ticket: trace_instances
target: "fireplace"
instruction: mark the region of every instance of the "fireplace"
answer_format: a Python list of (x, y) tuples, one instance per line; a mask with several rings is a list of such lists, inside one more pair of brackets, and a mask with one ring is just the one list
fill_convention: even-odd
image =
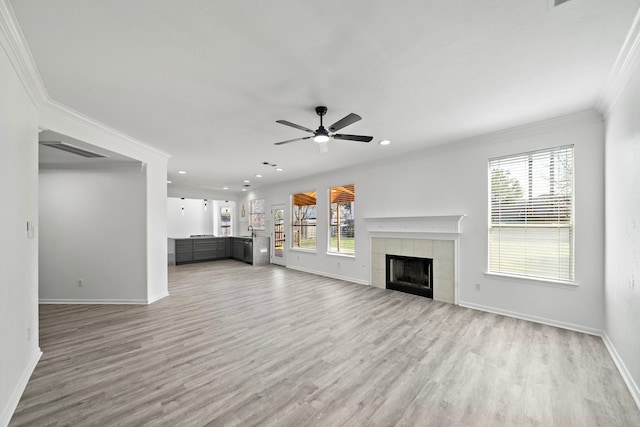
[(433, 259), (408, 256), (394, 255), (386, 254), (386, 288), (422, 296), (429, 298), (433, 298)]
[(444, 216), (384, 217), (376, 217), (364, 218), (367, 231), (371, 238), (371, 285), (383, 289), (387, 287), (386, 266), (386, 255), (427, 258), (432, 260), (430, 275), (432, 300), (452, 304), (457, 304), (458, 256), (458, 246), (461, 233), (460, 223), (464, 215), (449, 215)]

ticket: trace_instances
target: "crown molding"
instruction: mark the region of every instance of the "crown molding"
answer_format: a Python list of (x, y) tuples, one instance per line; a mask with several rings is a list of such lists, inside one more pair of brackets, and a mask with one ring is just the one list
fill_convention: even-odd
[(609, 74), (596, 103), (595, 108), (599, 111), (606, 117), (619, 99), (634, 72), (640, 63), (640, 10), (638, 10), (631, 27)]
[(126, 134), (108, 126), (65, 105), (49, 98), (47, 98), (41, 105), (41, 114), (47, 114), (51, 116), (70, 121), (75, 124), (96, 131), (110, 135), (111, 137), (115, 137), (141, 149), (147, 153), (152, 153), (165, 159), (169, 159), (171, 155), (165, 152), (155, 148), (132, 137)]
[(575, 127), (603, 122), (603, 117), (599, 112), (594, 110), (586, 110), (561, 116), (534, 122), (467, 138), (450, 143), (432, 146), (432, 148), (446, 148), (451, 147), (466, 148), (470, 146), (491, 145), (515, 140), (528, 138)]
[(39, 107), (44, 101), (48, 99), (48, 94), (26, 41), (18, 23), (13, 10), (7, 0), (0, 0), (0, 45), (2, 45), (20, 80), (35, 106)]
[(0, 0), (0, 44), (6, 53), (21, 82), (36, 108), (38, 108), (41, 114), (45, 112), (54, 116), (74, 123), (125, 141), (147, 152), (168, 160), (170, 155), (78, 112), (50, 98), (45, 85), (38, 70), (37, 66), (11, 6), (7, 0)]
[[(603, 122), (603, 117), (598, 111), (591, 109), (522, 125), (457, 140), (444, 142), (412, 152), (400, 155), (397, 159), (414, 157), (417, 153), (426, 153), (435, 154), (445, 152), (462, 150), (494, 145), (534, 137), (577, 127), (586, 126)], [(371, 164), (384, 163), (388, 163), (390, 159), (376, 160)]]

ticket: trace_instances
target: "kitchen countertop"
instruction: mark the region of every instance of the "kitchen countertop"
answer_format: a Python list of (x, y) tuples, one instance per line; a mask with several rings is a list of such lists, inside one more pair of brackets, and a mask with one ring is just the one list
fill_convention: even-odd
[(169, 237), (167, 238), (175, 240), (186, 239), (202, 239), (221, 238), (231, 238), (248, 239), (252, 239), (255, 237), (247, 236), (224, 236), (202, 235), (196, 235), (198, 236), (177, 237)]

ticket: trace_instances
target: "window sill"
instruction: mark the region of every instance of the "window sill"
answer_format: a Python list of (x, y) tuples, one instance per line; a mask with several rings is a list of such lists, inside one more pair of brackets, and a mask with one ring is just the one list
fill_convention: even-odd
[(487, 277), (502, 279), (516, 279), (520, 281), (539, 285), (562, 288), (575, 288), (579, 286), (579, 284), (575, 282), (566, 281), (560, 280), (548, 279), (533, 277), (524, 276), (512, 274), (490, 272), (486, 272), (483, 274)]
[(352, 258), (354, 259), (356, 258), (355, 254), (348, 254), (332, 252), (327, 252), (326, 255), (333, 256), (348, 258)]
[(294, 248), (289, 248), (289, 251), (294, 252), (308, 253), (312, 254), (316, 254), (318, 250), (314, 249), (309, 249), (293, 247)]

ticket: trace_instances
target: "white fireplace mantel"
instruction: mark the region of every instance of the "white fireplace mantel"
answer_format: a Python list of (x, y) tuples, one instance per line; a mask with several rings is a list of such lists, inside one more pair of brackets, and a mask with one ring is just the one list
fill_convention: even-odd
[(460, 234), (460, 222), (465, 215), (447, 215), (445, 216), (426, 216), (404, 217), (378, 217), (364, 218), (366, 225), (366, 231), (373, 233), (413, 233), (435, 233)]

